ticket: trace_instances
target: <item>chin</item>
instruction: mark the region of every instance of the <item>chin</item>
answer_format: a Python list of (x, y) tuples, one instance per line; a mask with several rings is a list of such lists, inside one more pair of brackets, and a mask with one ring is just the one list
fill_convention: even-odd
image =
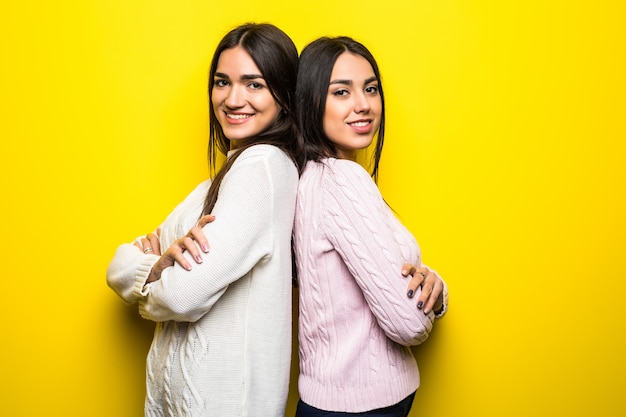
[(239, 131), (233, 132), (229, 132), (225, 130), (224, 133), (227, 138), (231, 141), (238, 142), (249, 138), (251, 136), (246, 134)]

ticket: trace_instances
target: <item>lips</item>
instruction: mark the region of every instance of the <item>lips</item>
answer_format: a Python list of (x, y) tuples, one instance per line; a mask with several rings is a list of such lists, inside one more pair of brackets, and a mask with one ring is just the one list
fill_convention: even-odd
[(240, 113), (229, 113), (225, 112), (226, 119), (228, 123), (233, 124), (240, 124), (244, 123), (248, 120), (254, 116), (254, 114)]
[(368, 133), (371, 131), (372, 127), (372, 122), (371, 120), (367, 120), (363, 119), (365, 120), (358, 120), (346, 123), (356, 132), (359, 133)]

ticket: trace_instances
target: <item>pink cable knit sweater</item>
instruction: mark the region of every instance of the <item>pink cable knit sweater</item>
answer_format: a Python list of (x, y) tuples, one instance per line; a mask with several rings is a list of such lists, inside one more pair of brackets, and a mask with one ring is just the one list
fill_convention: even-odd
[[(408, 281), (399, 274), (403, 263), (421, 264), (420, 250), (411, 233), (399, 222), (384, 201), (377, 187), (367, 172), (355, 162), (330, 158), (317, 162), (309, 162), (299, 182), (294, 232), (299, 284), (299, 347), (300, 363), (299, 390), (302, 401), (319, 409), (346, 412), (361, 412), (395, 404), (417, 389), (420, 381), (417, 365), (408, 346), (422, 343), (428, 336), (435, 318), (433, 313), (426, 315), (416, 308), (416, 300), (406, 297)], [(447, 306), (447, 286), (444, 292), (444, 301)]]

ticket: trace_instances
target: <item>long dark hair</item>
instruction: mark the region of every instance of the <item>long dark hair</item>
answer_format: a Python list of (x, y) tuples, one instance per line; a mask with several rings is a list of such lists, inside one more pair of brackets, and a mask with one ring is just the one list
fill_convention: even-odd
[(368, 49), (362, 44), (350, 37), (322, 37), (308, 44), (301, 53), (297, 81), (296, 94), (297, 98), (296, 105), (300, 134), (299, 139), (301, 150), (297, 161), (301, 171), (309, 160), (318, 161), (326, 157), (338, 157), (336, 145), (324, 133), (323, 120), (331, 74), (336, 61), (342, 53), (348, 52), (361, 56), (369, 62), (379, 83), (378, 87), (382, 105), (381, 121), (376, 140), (375, 151), (372, 157), (373, 167), (371, 175), (377, 181), (379, 163), (383, 148), (385, 125), (385, 110), (383, 90), (380, 73), (375, 59)]
[(208, 157), (210, 170), (215, 173), (217, 151), (226, 155), (230, 149), (230, 140), (225, 137), (223, 130), (215, 114), (211, 96), (215, 82), (214, 78), (221, 53), (225, 50), (239, 46), (247, 52), (260, 70), (271, 94), (282, 109), (277, 120), (264, 131), (258, 135), (240, 142), (240, 146), (227, 160), (214, 177), (206, 197), (202, 214), (210, 214), (217, 200), (221, 181), (239, 155), (248, 147), (259, 144), (269, 144), (280, 148), (297, 164), (296, 156), (298, 152), (297, 129), (294, 107), (294, 102), (298, 62), (298, 52), (292, 40), (281, 30), (273, 25), (265, 23), (247, 23), (237, 27), (226, 34), (217, 47), (211, 63), (208, 86), (209, 102), (209, 134)]

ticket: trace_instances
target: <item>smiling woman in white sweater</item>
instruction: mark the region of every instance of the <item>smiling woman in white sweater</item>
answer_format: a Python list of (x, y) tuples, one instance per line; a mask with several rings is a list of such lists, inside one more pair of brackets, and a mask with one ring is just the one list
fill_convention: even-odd
[[(300, 372), (298, 384), (300, 396), (296, 417), (365, 416), (406, 417), (412, 405), (414, 394), (420, 383), (417, 365), (408, 346), (420, 344), (427, 339), (435, 318), (444, 314), (447, 303), (447, 287), (437, 274), (424, 265), (416, 240), (398, 220), (385, 202), (370, 175), (355, 161), (357, 153), (370, 145), (378, 133), (372, 176), (376, 177), (384, 136), (384, 102), (379, 70), (373, 57), (363, 45), (349, 38), (319, 38), (305, 47), (301, 54), (296, 93), (298, 118), (303, 143), (300, 166), (304, 168), (299, 182), (294, 229), (294, 240), (299, 286), (299, 334)], [(400, 270), (407, 268), (409, 263), (414, 277), (408, 289)]]
[[(209, 83), (211, 130), (209, 149), (214, 164), (215, 147), (228, 155), (227, 161), (214, 179), (202, 182), (162, 223), (159, 233), (119, 247), (107, 271), (107, 283), (126, 303), (137, 303), (142, 317), (157, 322), (154, 338), (147, 359), (147, 394), (144, 413), (149, 417), (176, 416), (242, 416), (283, 417), (287, 397), (291, 354), (291, 239), (298, 175), (294, 162), (296, 127), (291, 100), (294, 94), (298, 55), (293, 43), (279, 28), (266, 24), (246, 24), (228, 33), (217, 47), (211, 66)], [(211, 241), (211, 250), (194, 259), (198, 249), (190, 244), (189, 234), (202, 216), (214, 214), (214, 221), (204, 225), (202, 232)]]

